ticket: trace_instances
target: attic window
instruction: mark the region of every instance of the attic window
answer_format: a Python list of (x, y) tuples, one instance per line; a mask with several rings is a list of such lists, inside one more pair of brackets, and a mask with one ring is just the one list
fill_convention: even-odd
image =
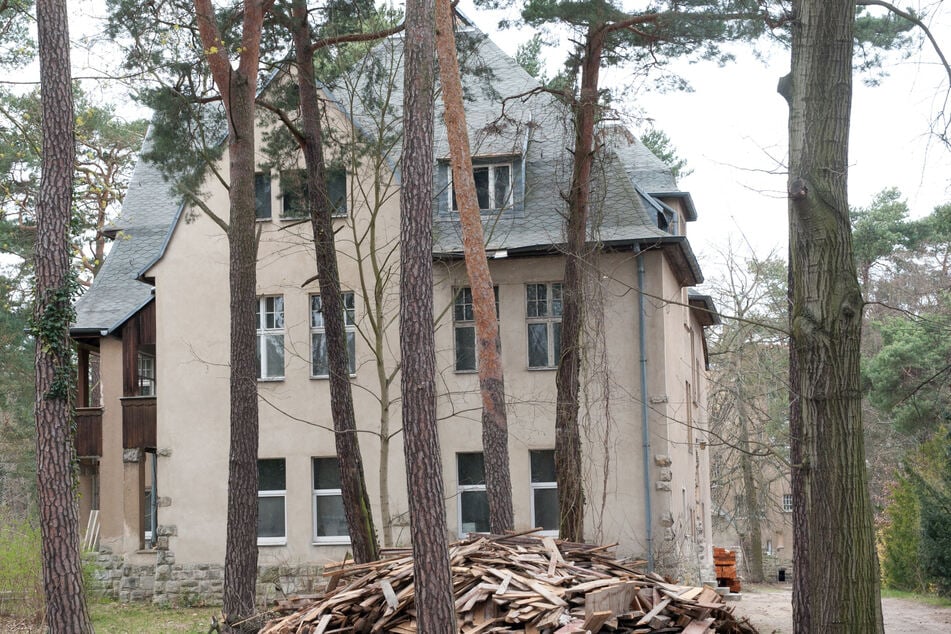
[[(477, 197), (480, 211), (499, 210), (510, 207), (512, 203), (512, 163), (501, 163), (499, 164), (484, 164), (476, 165), (473, 170)], [(451, 169), (449, 193), (452, 211), (459, 211), (454, 190), (451, 181)]]

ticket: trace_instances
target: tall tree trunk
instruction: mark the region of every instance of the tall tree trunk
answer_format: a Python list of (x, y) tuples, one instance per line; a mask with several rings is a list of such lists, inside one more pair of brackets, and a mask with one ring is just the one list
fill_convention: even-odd
[[(749, 430), (750, 422), (746, 414), (745, 405), (742, 399), (737, 399), (737, 409), (740, 455), (740, 467), (744, 496), (746, 521), (746, 537), (743, 541), (744, 555), (750, 582), (759, 583), (764, 580), (761, 517), (761, 508), (753, 468), (752, 449), (749, 436)], [(737, 385), (736, 394), (741, 393)]]
[(848, 148), (851, 96), (854, 5), (853, 0), (798, 0), (794, 5), (791, 73), (779, 85), (790, 106), (789, 196), (791, 303), (791, 363), (793, 398), (798, 394), (791, 422), (794, 508), (795, 535), (794, 616), (798, 632), (835, 632), (874, 633), (883, 631), (878, 570), (865, 464), (859, 381), (859, 346), (863, 303), (853, 259), (847, 192)]
[(508, 447), (508, 431), (504, 392), (504, 383), (494, 289), (486, 255), (481, 215), (476, 192), (453, 25), (451, 0), (436, 0), (436, 43), (442, 96), (445, 107), (444, 116), (451, 156), (453, 189), (458, 203), (466, 266), (473, 299), (473, 309), (478, 347), (478, 370), (482, 401), (482, 430), (486, 487), (489, 508), (490, 530), (499, 534), (515, 529)]
[(334, 428), (344, 512), (347, 519), (353, 555), (357, 564), (378, 560), (379, 555), (355, 421), (344, 316), (344, 306), (340, 285), (332, 220), (333, 208), (329, 200), (322, 144), (322, 131), (311, 44), (312, 38), (306, 0), (293, 0), (293, 20), (302, 133), (301, 145), (305, 160), (308, 197), (307, 206), (312, 225), (321, 303), (325, 329), (331, 400), (330, 404)]
[(435, 358), (433, 319), (432, 235), (434, 76), (434, 0), (408, 0), (406, 4), (406, 35), (404, 39), (404, 137), (402, 157), (401, 217), (400, 348), (402, 363), (402, 404), (405, 453), (419, 631), (423, 634), (448, 634), (457, 631), (447, 545), (443, 478), (436, 418)]
[(72, 205), (75, 144), (66, 0), (38, 0), (36, 4), (42, 109), (42, 171), (37, 213), (37, 239), (34, 249), (35, 279), (34, 333), (36, 341), (35, 364), (35, 408), (38, 493), (42, 541), (43, 582), (46, 601), (46, 624), (51, 632), (93, 632), (85, 600), (79, 550), (78, 510), (73, 493), (75, 455), (71, 428), (72, 406), (69, 390), (73, 375), (69, 329), (72, 312), (68, 230)]
[(268, 2), (245, 0), (242, 28), (241, 52), (238, 67), (233, 69), (219, 32), (211, 0), (195, 0), (197, 24), (212, 75), (223, 100), (229, 128), (230, 207), (228, 235), (229, 245), (230, 333), (230, 439), (226, 551), (222, 610), (227, 631), (249, 630), (255, 626), (247, 620), (255, 613), (255, 587), (257, 575), (258, 459), (259, 427), (257, 397), (256, 250), (254, 188), (255, 155), (254, 122), (256, 85), (263, 18)]
[(571, 185), (568, 198), (567, 239), (563, 285), (563, 309), (561, 329), (561, 355), (556, 376), (555, 462), (560, 508), (560, 537), (572, 541), (583, 542), (584, 496), (582, 482), (581, 441), (578, 420), (579, 402), (578, 398), (581, 348), (584, 261), (588, 253), (587, 234), (591, 175), (594, 156), (594, 127), (597, 116), (599, 72), (605, 34), (602, 26), (589, 27), (582, 64), (582, 75), (579, 99), (574, 104), (575, 142)]

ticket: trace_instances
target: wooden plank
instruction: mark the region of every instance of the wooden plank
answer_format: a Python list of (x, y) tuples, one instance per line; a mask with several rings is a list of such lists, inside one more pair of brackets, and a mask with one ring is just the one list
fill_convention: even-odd
[(316, 634), (324, 634), (331, 621), (333, 617), (330, 613), (322, 617), (313, 633)]
[(707, 634), (713, 631), (713, 624), (715, 619), (711, 617), (700, 621), (696, 620), (690, 624), (683, 630), (682, 634)]
[(615, 616), (613, 612), (609, 610), (596, 612), (588, 614), (586, 609), (586, 615), (583, 628), (593, 634), (597, 634), (605, 623)]
[(621, 583), (610, 587), (587, 593), (585, 597), (585, 613), (586, 619), (598, 612), (609, 611), (613, 615), (626, 613), (631, 610), (633, 598), (637, 593), (638, 589), (636, 585), (631, 583)]
[(380, 582), (380, 586), (385, 600), (390, 609), (394, 610), (399, 606), (399, 602), (391, 584), (388, 580), (385, 579)]
[(637, 626), (649, 624), (652, 618), (658, 614), (666, 608), (669, 604), (671, 600), (669, 599), (664, 599), (664, 600), (655, 605), (653, 609), (649, 612), (636, 623)]

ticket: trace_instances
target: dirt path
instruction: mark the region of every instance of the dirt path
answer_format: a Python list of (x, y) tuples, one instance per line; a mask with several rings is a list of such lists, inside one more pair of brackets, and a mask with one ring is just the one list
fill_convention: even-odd
[[(791, 586), (771, 585), (773, 586), (756, 586), (744, 588), (741, 600), (735, 603), (735, 615), (748, 617), (761, 634), (792, 634)], [(951, 630), (951, 608), (933, 606), (907, 599), (885, 598), (883, 602), (884, 621), (886, 634), (948, 634)]]

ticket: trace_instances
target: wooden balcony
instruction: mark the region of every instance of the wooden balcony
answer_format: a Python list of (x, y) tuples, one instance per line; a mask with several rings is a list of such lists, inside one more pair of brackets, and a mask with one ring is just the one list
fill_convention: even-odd
[(122, 411), (123, 443), (123, 449), (142, 448), (156, 448), (156, 397), (152, 396), (121, 397)]
[(102, 408), (96, 407), (84, 407), (75, 409), (76, 430), (75, 439), (76, 453), (78, 457), (102, 456)]

